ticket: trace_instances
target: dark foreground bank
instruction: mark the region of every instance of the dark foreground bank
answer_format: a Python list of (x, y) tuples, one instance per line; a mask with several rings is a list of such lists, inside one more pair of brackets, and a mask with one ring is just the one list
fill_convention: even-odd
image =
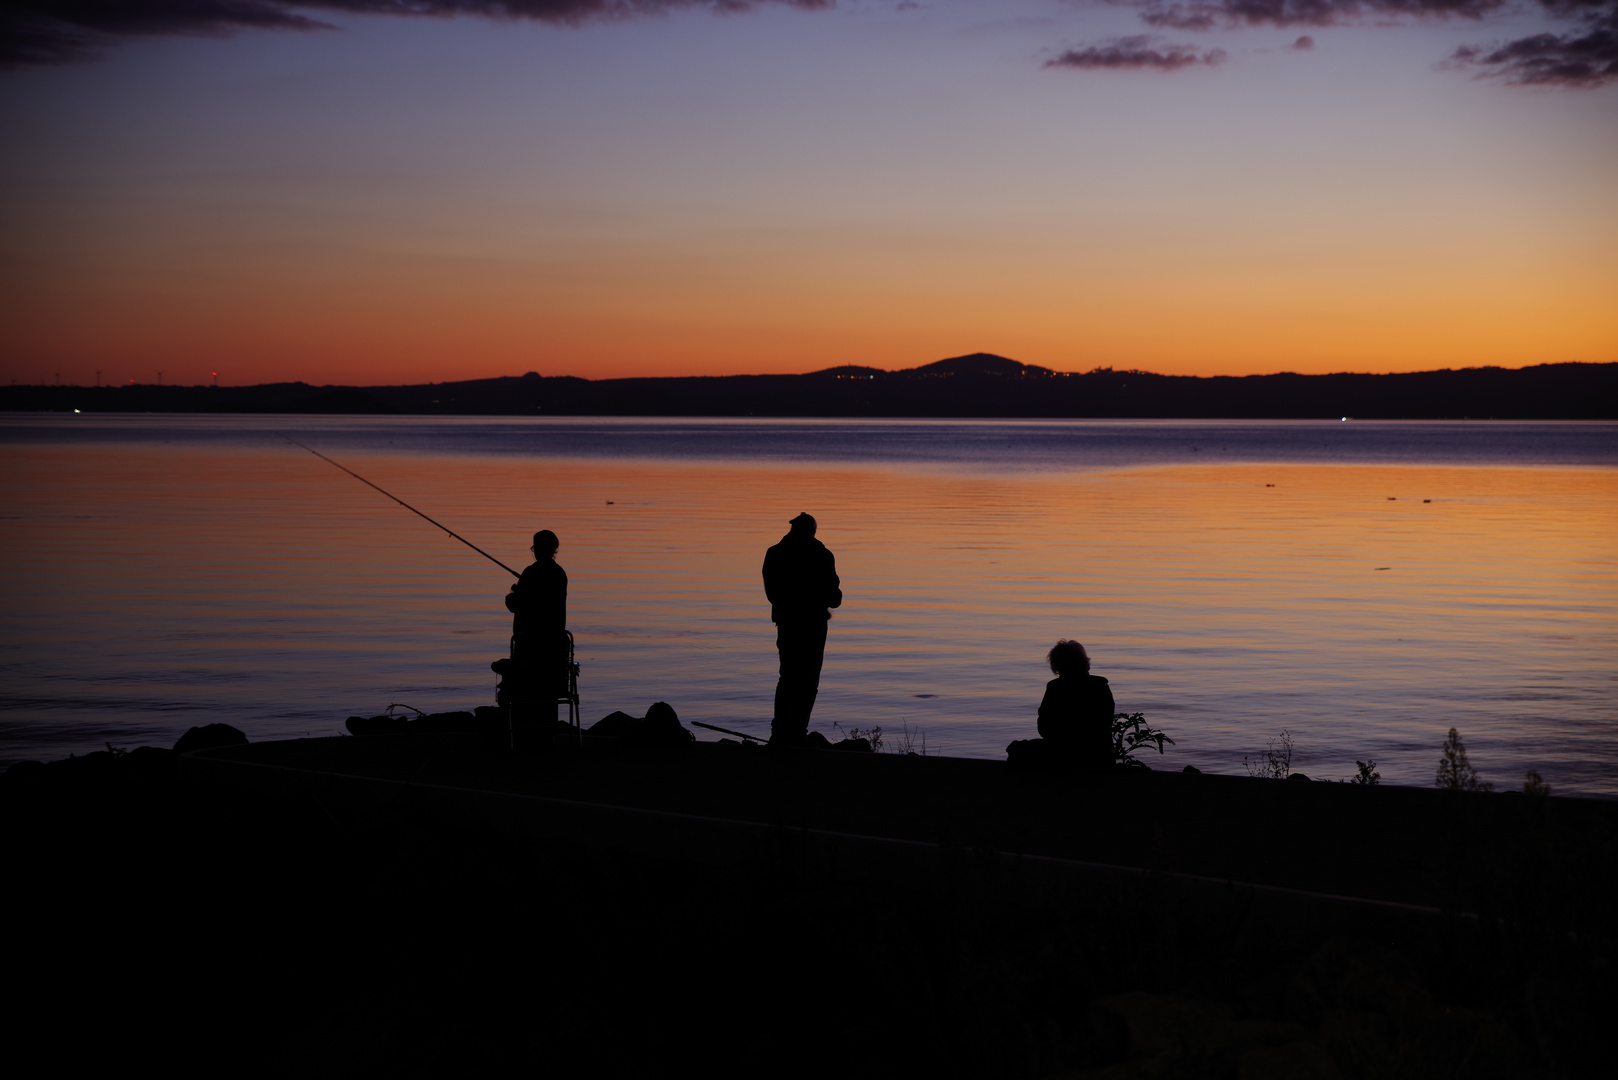
[(1143, 773), (1091, 779), (1014, 775), (998, 763), (698, 745), (683, 753), (629, 754), (602, 743), (588, 752), (515, 759), (487, 753), (468, 737), (407, 735), (260, 744), (177, 755), (151, 748), (13, 769), (0, 782), (7, 846), (15, 1030), (69, 1062), (195, 1064), (237, 1072), (425, 1075), (519, 1069), (574, 1075), (730, 1075), (1335, 1077), (1588, 1076), (1606, 1056), (1604, 1020), (1613, 1010), (1614, 809), (1604, 803)]

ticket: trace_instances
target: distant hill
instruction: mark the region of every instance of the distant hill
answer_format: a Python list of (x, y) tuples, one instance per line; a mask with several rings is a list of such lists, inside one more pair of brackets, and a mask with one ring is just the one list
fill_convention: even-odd
[(848, 364), (805, 374), (588, 380), (572, 376), (542, 377), (535, 373), (461, 382), (369, 387), (315, 386), (300, 382), (237, 387), (127, 385), (114, 387), (0, 386), (0, 411), (382, 413), (433, 415), (556, 415), (1025, 418), (1192, 418), (1618, 419), (1618, 364), (1549, 364), (1516, 369), (1488, 367), (1408, 373), (1190, 377), (1103, 368), (1084, 373), (1062, 373), (987, 353), (975, 353), (896, 372)]
[(1052, 369), (1029, 365), (992, 354), (982, 352), (942, 360), (916, 368), (893, 373), (899, 377), (958, 378), (967, 379), (980, 378), (1042, 378), (1057, 375)]

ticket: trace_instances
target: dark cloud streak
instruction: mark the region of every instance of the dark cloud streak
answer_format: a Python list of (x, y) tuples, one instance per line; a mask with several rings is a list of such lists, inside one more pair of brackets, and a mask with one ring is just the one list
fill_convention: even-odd
[(1201, 50), (1191, 46), (1174, 44), (1158, 45), (1152, 35), (1132, 35), (1068, 51), (1043, 65), (1047, 67), (1064, 67), (1082, 69), (1152, 69), (1170, 71), (1197, 65), (1217, 65), (1225, 60), (1227, 54), (1221, 49)]
[[(1499, 77), (1512, 84), (1590, 88), (1618, 82), (1618, 0), (1534, 0), (1547, 15), (1584, 24), (1580, 28), (1561, 33), (1542, 33), (1495, 46), (1462, 46), (1445, 62), (1446, 66), (1480, 68), (1485, 75)], [(1183, 0), (1140, 0), (1140, 18), (1152, 27), (1189, 31), (1258, 26), (1290, 27), (1326, 27), (1389, 18), (1462, 19), (1477, 21), (1512, 6), (1512, 0)], [(1308, 49), (1314, 42), (1301, 37), (1293, 48)]]
[(1356, 21), (1368, 16), (1412, 16), (1436, 18), (1460, 17), (1478, 19), (1505, 6), (1508, 0), (1210, 0), (1194, 0), (1190, 3), (1149, 1), (1142, 6), (1141, 18), (1150, 25), (1166, 28), (1201, 31), (1222, 27), (1254, 26), (1265, 25), (1285, 28), (1299, 26), (1325, 27)]
[[(468, 17), (565, 25), (625, 20), (691, 9), (729, 15), (767, 4), (813, 9), (833, 7), (836, 0), (0, 0), (0, 69), (72, 63), (96, 58), (125, 40), (155, 36), (225, 36), (244, 30), (334, 30), (321, 16), (358, 15), (428, 18)], [(1526, 2), (1548, 15), (1577, 24), (1561, 32), (1544, 32), (1501, 44), (1460, 46), (1443, 65), (1469, 69), (1514, 85), (1593, 88), (1618, 82), (1618, 0), (1122, 0), (1136, 7), (1143, 21), (1154, 28), (1196, 32), (1247, 27), (1322, 27), (1398, 19), (1478, 21)], [(1169, 71), (1224, 62), (1225, 50), (1157, 42), (1151, 35), (1136, 35), (1072, 48), (1044, 66), (1060, 68)], [(1295, 40), (1292, 49), (1309, 50), (1314, 40), (1306, 36)]]
[(689, 9), (726, 13), (746, 12), (760, 2), (812, 9), (830, 7), (835, 0), (6, 0), (0, 15), (0, 69), (91, 60), (125, 39), (152, 36), (220, 36), (251, 29), (318, 30), (335, 28), (308, 12), (438, 18), (465, 16), (567, 25), (635, 18)]
[(1588, 32), (1560, 34), (1543, 33), (1495, 47), (1462, 46), (1449, 60), (1450, 65), (1482, 68), (1485, 75), (1500, 77), (1512, 85), (1590, 88), (1618, 81), (1618, 12), (1591, 21)]

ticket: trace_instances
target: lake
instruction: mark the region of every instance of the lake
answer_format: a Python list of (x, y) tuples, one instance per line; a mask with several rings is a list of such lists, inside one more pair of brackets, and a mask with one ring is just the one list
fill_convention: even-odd
[(1151, 766), (1236, 774), (1286, 729), (1298, 771), (1335, 780), (1374, 758), (1386, 783), (1430, 785), (1448, 727), (1459, 728), (1476, 769), (1502, 789), (1536, 768), (1560, 795), (1618, 796), (1618, 424), (1473, 422), (820, 421), (4, 414), (0, 419), (0, 534), (6, 602), (0, 624), (0, 763), (172, 740), (192, 725), (225, 720), (257, 739), (339, 734), (345, 717), (401, 703), (429, 711), (493, 704), (491, 661), (507, 650), (506, 573), (387, 499), (275, 434), (283, 430), (399, 496), (519, 570), (534, 529), (560, 535), (586, 722), (665, 699), (686, 719), (767, 734), (776, 656), (758, 568), (797, 512), (812, 512), (837, 560), (847, 600), (832, 622), (814, 730), (881, 727), (890, 746), (901, 732), (947, 755), (1000, 757), (1010, 739), (1032, 737), (1049, 646), (1060, 636), (1083, 641), (1123, 711), (1139, 711), (1176, 741)]

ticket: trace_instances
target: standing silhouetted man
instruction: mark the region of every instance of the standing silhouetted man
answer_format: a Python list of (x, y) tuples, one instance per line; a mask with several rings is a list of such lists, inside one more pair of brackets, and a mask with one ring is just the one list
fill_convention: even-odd
[(790, 522), (790, 532), (767, 551), (763, 567), (765, 590), (772, 607), (771, 616), (777, 627), (777, 645), (780, 664), (770, 739), (771, 745), (799, 745), (804, 742), (822, 668), (830, 609), (841, 606), (842, 596), (833, 554), (815, 537), (816, 520), (802, 512)]
[(560, 544), (554, 531), (542, 530), (533, 535), (534, 563), (527, 567), (505, 597), (505, 605), (514, 615), (510, 657), (518, 665), (517, 682), (522, 686), (523, 716), (513, 721), (517, 728), (557, 718), (556, 701), (566, 690), (568, 645), (566, 631), (567, 574), (554, 560)]

